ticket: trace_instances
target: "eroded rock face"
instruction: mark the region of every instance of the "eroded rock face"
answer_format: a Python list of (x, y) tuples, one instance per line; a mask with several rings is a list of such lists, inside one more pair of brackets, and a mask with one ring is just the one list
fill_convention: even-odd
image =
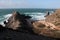
[[(34, 32), (40, 35), (41, 34), (45, 36), (47, 36), (55, 38), (60, 38), (60, 9), (56, 10), (53, 14), (46, 16), (46, 19), (42, 21), (38, 21), (33, 23), (34, 29), (33, 27)], [(42, 26), (45, 25), (44, 27)]]
[(47, 16), (45, 20), (46, 22), (50, 22), (54, 24), (56, 26), (60, 27), (60, 9), (56, 10), (52, 15)]
[(55, 38), (60, 38), (60, 28), (57, 27), (53, 24), (49, 22), (43, 21), (37, 21), (33, 23), (33, 30), (36, 34), (41, 35), (42, 35)]
[(21, 14), (18, 13), (20, 12), (14, 12), (10, 18), (8, 19), (8, 23), (5, 24), (7, 28), (10, 28), (14, 30), (32, 30), (32, 25), (29, 19), (32, 18), (30, 16), (26, 16)]

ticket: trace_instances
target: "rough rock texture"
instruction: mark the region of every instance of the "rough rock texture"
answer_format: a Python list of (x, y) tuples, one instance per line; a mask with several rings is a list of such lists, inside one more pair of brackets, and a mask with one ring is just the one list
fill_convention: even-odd
[(45, 21), (49, 22), (54, 24), (55, 26), (60, 27), (60, 9), (56, 10), (52, 15), (47, 16)]
[(44, 21), (38, 21), (32, 24), (34, 25), (33, 29), (36, 34), (42, 35), (55, 38), (60, 38), (60, 32), (59, 28), (57, 28), (54, 24)]
[(59, 40), (56, 38), (52, 38), (41, 35), (32, 34), (23, 32), (24, 31), (18, 31), (7, 28), (6, 28), (1, 25), (0, 26), (0, 40)]
[(40, 35), (31, 34), (27, 33), (14, 31), (9, 29), (6, 29), (1, 32), (0, 33), (0, 40), (58, 40), (54, 38), (47, 37)]
[[(32, 18), (30, 16), (20, 15), (18, 12), (14, 12), (12, 16), (8, 19), (8, 22), (5, 21), (4, 24), (5, 24), (5, 27), (2, 26), (2, 25), (0, 25), (0, 40), (58, 40), (56, 38), (46, 37), (46, 36), (43, 36), (46, 35), (46, 32), (50, 32), (50, 30), (48, 30), (46, 31), (46, 29), (50, 28), (49, 29), (51, 29), (49, 26), (48, 28), (45, 28), (47, 24), (45, 25), (44, 22), (36, 22), (36, 23), (33, 23), (33, 25), (31, 23), (30, 21), (29, 18)], [(34, 31), (34, 33), (32, 33), (32, 30)], [(20, 30), (19, 32), (18, 30)], [(26, 31), (28, 31), (27, 33)], [(43, 35), (40, 35), (43, 34)], [(33, 25), (35, 25), (33, 26)], [(33, 27), (33, 29), (32, 28)], [(43, 29), (41, 30), (41, 29)], [(35, 33), (37, 33), (35, 34)], [(50, 34), (48, 33), (48, 34)], [(6, 27), (6, 28), (5, 28)], [(45, 29), (44, 28), (45, 28)], [(2, 31), (1, 31), (2, 30)], [(22, 30), (22, 31), (21, 31)], [(41, 34), (40, 34), (41, 33)], [(38, 35), (39, 34), (39, 35)]]
[(32, 29), (32, 25), (30, 21), (29, 22), (29, 18), (32, 18), (30, 16), (26, 16), (21, 14), (18, 12), (13, 12), (12, 16), (8, 19), (8, 23), (5, 24), (6, 28), (10, 28), (14, 30), (21, 30), (19, 31), (24, 30), (25, 31), (26, 30), (31, 31)]
[[(42, 35), (51, 37), (56, 38), (60, 38), (60, 9), (57, 10), (52, 14), (46, 17), (46, 19), (42, 21), (37, 21), (33, 23), (34, 27), (33, 28), (35, 29), (33, 29), (35, 33), (40, 34), (38, 35), (42, 34)], [(44, 26), (44, 27), (43, 28), (43, 26)]]

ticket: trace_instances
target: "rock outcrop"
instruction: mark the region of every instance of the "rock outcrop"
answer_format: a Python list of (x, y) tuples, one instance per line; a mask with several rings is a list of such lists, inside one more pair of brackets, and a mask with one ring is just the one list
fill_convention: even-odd
[(34, 28), (33, 26), (33, 28), (34, 32), (40, 35), (41, 34), (42, 35), (51, 37), (56, 38), (60, 38), (60, 9), (58, 10), (57, 10), (52, 14), (46, 17), (46, 19), (42, 21), (37, 21), (33, 23)]
[(54, 24), (55, 26), (60, 27), (60, 9), (56, 10), (53, 14), (46, 17), (45, 21), (49, 22)]
[(14, 12), (10, 18), (9, 17), (8, 22), (9, 23), (3, 22), (6, 23), (5, 26), (6, 28), (10, 28), (14, 30), (21, 30), (19, 31), (23, 30), (26, 31), (24, 30), (29, 31), (31, 32), (32, 28), (32, 25), (29, 19), (32, 18), (30, 16), (26, 16), (21, 14), (18, 12)]
[(44, 21), (38, 21), (32, 24), (35, 26), (33, 28), (34, 32), (39, 35), (42, 35), (55, 38), (60, 38), (60, 29), (55, 26), (54, 24)]
[[(55, 25), (54, 25), (51, 23), (43, 21), (35, 21), (37, 22), (34, 21), (32, 26), (32, 24), (30, 20), (28, 19), (32, 18), (30, 16), (26, 16), (21, 14), (18, 12), (14, 12), (10, 18), (9, 17), (8, 22), (4, 21), (5, 26), (4, 28), (1, 24), (0, 27), (0, 40), (57, 40), (55, 38), (58, 37), (53, 33), (56, 33), (57, 34), (55, 31)], [(32, 34), (30, 33), (35, 33), (39, 35)], [(56, 37), (54, 38), (49, 38), (52, 37), (53, 37), (54, 36)], [(29, 33), (24, 33), (26, 32), (31, 32)], [(1, 32), (1, 30), (3, 31), (5, 32)], [(48, 36), (49, 36), (49, 37), (45, 37)], [(16, 32), (16, 30), (17, 30), (17, 31)], [(21, 32), (22, 31), (24, 32)], [(59, 35), (59, 32), (58, 34)], [(59, 36), (59, 37), (60, 37), (60, 36)]]
[(48, 11), (47, 14), (43, 17), (46, 17), (50, 15), (50, 13)]
[[(53, 17), (53, 15), (55, 15), (55, 14), (52, 14), (52, 16), (50, 15), (46, 17), (46, 19), (42, 21), (36, 21), (36, 22), (33, 22), (33, 24), (31, 23), (31, 21), (29, 20), (31, 18), (30, 16), (23, 15), (18, 12), (14, 12), (11, 17), (9, 18), (7, 23), (5, 22), (4, 23), (6, 28), (10, 28), (14, 30), (20, 30), (20, 31), (24, 31), (25, 32), (35, 33), (39, 35), (48, 36), (48, 37), (53, 37), (53, 38), (60, 38), (60, 28), (58, 27), (52, 21), (54, 21), (54, 19), (56, 20), (55, 17)], [(52, 18), (52, 20), (49, 19), (49, 18)], [(56, 14), (58, 14), (57, 11)], [(58, 16), (58, 15), (57, 15)], [(50, 17), (49, 17), (50, 16)], [(54, 18), (54, 19), (53, 18)], [(49, 20), (50, 20), (50, 21)]]

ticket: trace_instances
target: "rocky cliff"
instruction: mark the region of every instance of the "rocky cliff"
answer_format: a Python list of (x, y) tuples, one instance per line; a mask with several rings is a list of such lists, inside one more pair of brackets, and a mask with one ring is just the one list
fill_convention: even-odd
[[(33, 25), (29, 19), (32, 17), (24, 15), (23, 15), (18, 12), (13, 12), (12, 15), (8, 20), (8, 22), (4, 21), (5, 26), (4, 28), (1, 24), (0, 27), (0, 40), (55, 40), (57, 39), (53, 37), (54, 34), (54, 36), (56, 35), (52, 32), (55, 31), (54, 27), (53, 27), (55, 25), (52, 25), (52, 27), (51, 26), (51, 23), (43, 21), (39, 21), (33, 22)], [(48, 23), (49, 23), (49, 24), (48, 25)], [(50, 26), (49, 27), (49, 25), (50, 25)], [(54, 30), (53, 31), (53, 29), (54, 29)], [(51, 38), (51, 36), (52, 36), (52, 37)]]
[(60, 27), (60, 9), (56, 10), (52, 15), (47, 16), (45, 21), (53, 23), (54, 25)]
[(5, 26), (6, 28), (10, 28), (14, 30), (18, 30), (22, 31), (22, 30), (26, 31), (30, 31), (31, 33), (32, 27), (34, 25), (32, 25), (30, 20), (28, 19), (32, 18), (30, 16), (26, 16), (21, 14), (18, 12), (13, 12), (11, 17), (9, 18), (7, 23), (5, 22), (6, 23)]
[(38, 21), (37, 21), (33, 23), (34, 27), (34, 29), (33, 29), (35, 33), (39, 34), (40, 36), (40, 34), (51, 37), (56, 38), (60, 38), (60, 9), (57, 10), (53, 13), (51, 15), (47, 16), (45, 20), (41, 21), (42, 20)]

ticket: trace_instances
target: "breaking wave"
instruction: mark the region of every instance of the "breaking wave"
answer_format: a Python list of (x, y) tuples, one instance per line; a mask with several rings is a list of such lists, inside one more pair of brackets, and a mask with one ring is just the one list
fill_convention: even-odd
[[(25, 13), (23, 14), (28, 15), (32, 17), (31, 20), (40, 20), (45, 19), (44, 15), (45, 17), (45, 13)], [(0, 24), (3, 25), (5, 24), (2, 22), (7, 21), (7, 19), (13, 14), (8, 14), (4, 15), (1, 15), (0, 18)]]
[(4, 23), (2, 22), (7, 21), (7, 19), (13, 14), (7, 14), (5, 15), (1, 15), (0, 18), (0, 24), (4, 26)]

